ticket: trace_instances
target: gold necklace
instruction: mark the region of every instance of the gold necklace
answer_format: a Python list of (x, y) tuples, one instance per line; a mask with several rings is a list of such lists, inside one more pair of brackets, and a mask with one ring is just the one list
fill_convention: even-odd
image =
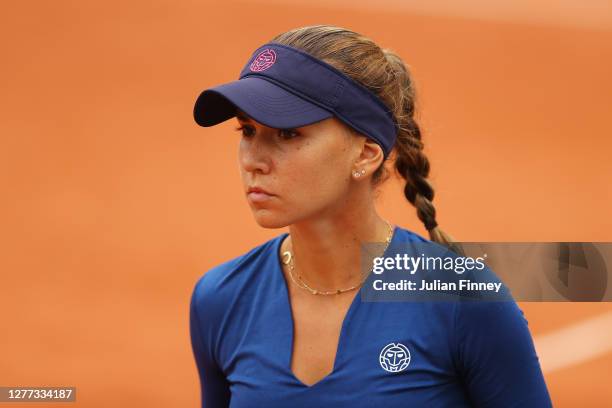
[[(365, 274), (364, 278), (357, 284), (345, 289), (338, 289), (334, 291), (322, 291), (312, 288), (304, 282), (299, 273), (297, 279), (294, 276), (294, 258), (291, 252), (288, 250), (283, 253), (283, 264), (288, 265), (289, 267), (289, 275), (293, 282), (299, 287), (308, 291), (314, 295), (330, 295), (339, 294), (356, 289), (364, 283), (369, 274)], [(389, 228), (389, 233), (386, 239), (386, 244), (382, 254), (386, 251), (391, 241), (393, 234), (393, 227), (389, 222), (385, 220)]]

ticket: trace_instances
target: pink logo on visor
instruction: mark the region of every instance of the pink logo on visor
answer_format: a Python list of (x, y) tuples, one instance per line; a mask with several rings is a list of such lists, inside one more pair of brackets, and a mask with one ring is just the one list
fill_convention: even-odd
[(272, 49), (265, 49), (258, 54), (253, 61), (250, 66), (250, 70), (256, 72), (264, 71), (270, 67), (275, 63), (276, 59), (276, 52)]

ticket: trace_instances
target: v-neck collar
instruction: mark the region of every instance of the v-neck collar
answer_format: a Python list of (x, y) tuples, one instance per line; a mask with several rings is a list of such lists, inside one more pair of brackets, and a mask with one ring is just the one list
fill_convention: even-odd
[[(346, 336), (347, 327), (361, 302), (361, 292), (364, 286), (361, 286), (355, 295), (343, 319), (336, 349), (332, 370), (325, 376), (311, 385), (306, 384), (296, 377), (291, 368), (291, 360), (293, 355), (293, 351), (295, 332), (295, 325), (291, 303), (289, 296), (289, 286), (282, 268), (282, 259), (280, 254), (280, 250), (282, 243), (287, 237), (290, 234), (286, 232), (277, 237), (275, 244), (273, 247), (275, 255), (274, 269), (273, 274), (275, 278), (281, 279), (280, 286), (282, 291), (283, 309), (289, 313), (288, 321), (290, 322), (290, 334), (288, 346), (284, 346), (283, 355), (283, 368), (291, 379), (297, 385), (306, 389), (312, 389), (324, 383), (337, 372), (337, 368), (342, 357), (343, 341)], [(393, 243), (396, 239), (398, 227), (397, 225), (393, 225), (392, 237), (382, 256), (387, 256), (390, 249)], [(287, 354), (284, 350), (288, 350)]]

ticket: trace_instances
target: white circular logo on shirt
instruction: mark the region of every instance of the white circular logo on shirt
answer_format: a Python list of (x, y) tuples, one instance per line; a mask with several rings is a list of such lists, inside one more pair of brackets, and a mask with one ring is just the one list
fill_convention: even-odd
[(386, 371), (394, 373), (402, 371), (408, 367), (411, 358), (410, 353), (407, 347), (400, 343), (390, 343), (383, 348), (380, 354), (379, 359), (381, 367)]

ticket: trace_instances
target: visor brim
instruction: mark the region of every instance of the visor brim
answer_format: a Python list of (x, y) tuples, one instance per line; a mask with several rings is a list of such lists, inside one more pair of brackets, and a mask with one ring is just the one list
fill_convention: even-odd
[(268, 127), (284, 129), (305, 126), (332, 117), (333, 113), (313, 103), (302, 98), (267, 80), (256, 77), (247, 77), (242, 79), (214, 87), (203, 91), (197, 99), (194, 108), (194, 119), (200, 126), (209, 127), (225, 121), (235, 116), (238, 108), (256, 121)]

